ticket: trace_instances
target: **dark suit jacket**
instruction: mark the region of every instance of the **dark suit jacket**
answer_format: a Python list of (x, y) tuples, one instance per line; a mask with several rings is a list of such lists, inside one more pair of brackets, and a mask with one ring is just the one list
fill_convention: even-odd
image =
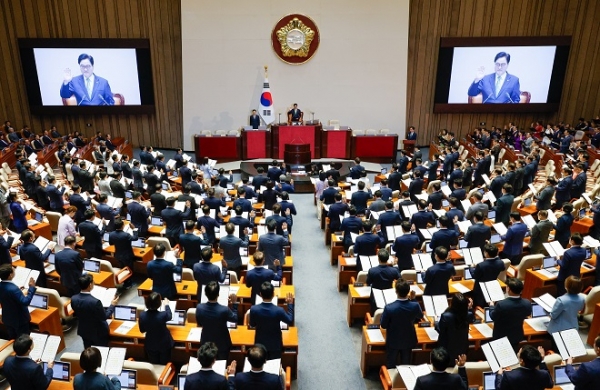
[(473, 292), (474, 304), (482, 307), (487, 306), (488, 302), (486, 302), (480, 287), (479, 282), (485, 282), (492, 281), (497, 279), (499, 275), (505, 268), (503, 261), (498, 257), (491, 259), (487, 259), (476, 265), (472, 275), (475, 281)]
[(110, 181), (109, 185), (113, 194), (114, 197), (118, 198), (125, 199), (125, 188), (121, 182), (115, 179), (114, 179)]
[(96, 105), (100, 106), (105, 105), (114, 105), (114, 98), (109, 84), (107, 80), (94, 74), (93, 88), (90, 96), (88, 93), (83, 75), (73, 77), (70, 82), (66, 84), (61, 84), (60, 93), (61, 98), (68, 98), (74, 95), (77, 101), (78, 105), (86, 106), (87, 105)]
[(417, 202), (418, 200), (415, 195), (420, 194), (422, 193), (424, 181), (420, 178), (411, 181), (408, 190), (410, 194), (411, 199), (413, 202)]
[(453, 367), (455, 363), (454, 360), (461, 354), (467, 354), (469, 347), (469, 324), (472, 320), (472, 316), (467, 316), (464, 321), (459, 321), (456, 315), (451, 310), (446, 310), (441, 316), (435, 327), (439, 334), (437, 346), (440, 347), (444, 347), (450, 356), (450, 360), (449, 364)]
[(37, 281), (36, 285), (40, 287), (46, 287), (46, 276), (44, 268), (44, 263), (48, 258), (51, 252), (49, 248), (43, 253), (32, 243), (24, 243), (20, 248), (19, 252), (21, 259), (25, 261), (26, 267), (31, 269), (41, 271)]
[(449, 291), (448, 282), (456, 273), (453, 263), (449, 261), (444, 263), (434, 263), (434, 265), (428, 268), (425, 272), (423, 280), (426, 284), (424, 292), (424, 295), (448, 295)]
[(535, 225), (533, 227), (531, 231), (531, 237), (529, 245), (531, 254), (541, 253), (543, 248), (543, 243), (548, 242), (549, 235), (553, 227), (553, 223), (546, 219), (547, 220), (541, 220)]
[(257, 389), (266, 390), (281, 390), (283, 387), (280, 377), (276, 375), (262, 371), (263, 372), (254, 372), (243, 372), (236, 374), (234, 381), (236, 390), (253, 390)]
[(60, 209), (63, 207), (64, 203), (63, 195), (67, 187), (62, 187), (59, 191), (55, 185), (49, 184), (46, 188), (46, 190), (49, 200), (50, 207), (53, 209)]
[(119, 211), (112, 208), (105, 203), (103, 204), (98, 204), (96, 207), (97, 212), (100, 214), (101, 218), (104, 218), (108, 223), (106, 229), (109, 232), (114, 230), (114, 221), (115, 217), (119, 214)]
[(584, 193), (586, 189), (586, 185), (587, 177), (585, 172), (581, 172), (573, 181), (571, 188), (570, 195), (571, 198), (575, 198), (576, 199), (580, 198), (583, 193)]
[(239, 230), (240, 238), (242, 238), (244, 233), (243, 233), (246, 228), (248, 228), (250, 232), (251, 230), (252, 232), (253, 225), (253, 221), (250, 219), (245, 218), (241, 216), (237, 216), (231, 217), (230, 216), (229, 222), (233, 223), (235, 225), (239, 226)]
[(278, 281), (282, 280), (282, 270), (281, 266), (277, 268), (276, 272), (271, 269), (269, 269), (262, 267), (257, 267), (248, 271), (246, 275), (245, 282), (247, 287), (251, 288), (251, 303), (254, 304), (256, 295), (259, 293), (262, 283), (273, 280)]
[(348, 211), (348, 204), (341, 202), (338, 202), (331, 204), (327, 215), (329, 217), (330, 221), (329, 227), (331, 232), (335, 232), (340, 230), (341, 222), (339, 216), (343, 216), (346, 211)]
[(240, 253), (240, 248), (249, 246), (248, 245), (249, 238), (246, 235), (243, 240), (233, 234), (229, 234), (220, 239), (219, 246), (223, 253), (223, 259), (227, 260), (228, 267), (233, 268), (240, 268), (242, 265), (242, 261)]
[(561, 282), (565, 280), (569, 276), (580, 276), (580, 268), (582, 263), (586, 256), (585, 254), (586, 250), (584, 248), (575, 246), (568, 249), (565, 252), (562, 259), (558, 260), (558, 263), (560, 266), (559, 272), (556, 280)]
[(225, 280), (227, 273), (227, 268), (223, 267), (220, 271), (218, 266), (206, 261), (202, 261), (193, 265), (193, 272), (194, 278), (197, 282), (198, 286), (197, 295), (197, 301), (201, 302), (202, 290), (206, 285), (212, 281), (215, 281), (221, 283)]
[(555, 189), (555, 197), (557, 205), (561, 206), (565, 203), (570, 201), (571, 199), (570, 193), (573, 181), (572, 176), (568, 176), (560, 180), (557, 185)]
[(514, 196), (511, 194), (507, 194), (497, 198), (496, 207), (495, 205), (496, 214), (495, 223), (502, 222), (506, 225), (508, 225), (510, 218), (510, 214), (512, 206), (514, 200)]
[(184, 389), (180, 390), (193, 390), (197, 389), (216, 390), (234, 390), (232, 379), (228, 384), (228, 380), (222, 375), (211, 370), (202, 371), (202, 370), (192, 374), (187, 375)]
[(567, 365), (566, 370), (567, 375), (574, 385), (576, 390), (591, 390), (600, 388), (600, 358), (597, 358), (589, 362), (582, 363), (578, 369), (574, 369), (572, 365)]
[(182, 234), (183, 230), (183, 223), (184, 219), (190, 215), (191, 209), (186, 207), (184, 213), (178, 210), (173, 207), (168, 207), (161, 212), (161, 216), (166, 227), (165, 236), (168, 237), (178, 237)]
[(403, 300), (398, 300), (389, 304), (384, 308), (381, 320), (381, 328), (387, 329), (386, 342), (386, 348), (399, 349), (413, 349), (417, 344), (417, 338), (414, 324), (422, 318), (422, 311), (420, 306), (417, 301)]
[(133, 166), (132, 170), (133, 184), (134, 188), (140, 191), (141, 192), (143, 192), (143, 175), (140, 169)]
[(362, 256), (372, 256), (376, 255), (377, 248), (383, 248), (386, 242), (384, 238), (382, 233), (375, 234), (370, 232), (365, 232), (365, 233), (357, 237), (355, 241), (354, 250), (354, 254)]
[(485, 76), (477, 82), (472, 83), (468, 90), (468, 96), (477, 96), (480, 92), (482, 95), (483, 103), (520, 103), (520, 85), (518, 77), (512, 75), (507, 72), (502, 86), (496, 95), (496, 74), (492, 73)]
[(196, 309), (196, 318), (197, 324), (203, 328), (201, 336), (200, 343), (213, 342), (217, 345), (219, 351), (224, 352), (230, 350), (232, 344), (229, 332), (227, 326), (227, 322), (233, 322), (237, 323), (237, 303), (232, 305), (232, 309), (217, 303), (208, 302), (203, 304), (199, 304)]
[(528, 369), (524, 367), (520, 367), (516, 369), (508, 371), (504, 371), (502, 375), (496, 374), (495, 387), (498, 390), (526, 389), (531, 390), (540, 390), (553, 387), (553, 382), (550, 374), (543, 363), (544, 370), (540, 364), (540, 369)]
[(520, 255), (523, 251), (523, 243), (525, 237), (528, 232), (528, 228), (524, 223), (520, 222), (512, 225), (508, 227), (506, 235), (502, 236), (502, 238), (505, 242), (503, 250), (504, 254), (508, 256), (513, 256)]
[(114, 306), (110, 306), (106, 309), (103, 308), (101, 301), (97, 299), (88, 293), (81, 293), (71, 297), (71, 306), (74, 311), (74, 315), (78, 318), (79, 322), (77, 334), (84, 339), (91, 341), (93, 345), (104, 346), (108, 346), (109, 334), (109, 329), (106, 320), (112, 316), (114, 310)]
[(197, 228), (200, 229), (204, 226), (206, 233), (206, 238), (208, 242), (212, 244), (216, 241), (215, 228), (220, 227), (220, 223), (215, 219), (209, 216), (204, 215), (198, 218), (197, 224)]
[(393, 282), (401, 277), (400, 272), (397, 268), (386, 265), (381, 265), (381, 264), (376, 267), (372, 267), (368, 272), (367, 277), (367, 285), (372, 286), (372, 288), (380, 289), (380, 290), (392, 288)]
[(277, 203), (277, 197), (279, 194), (279, 192), (275, 190), (268, 190), (268, 189), (259, 194), (258, 201), (260, 202), (264, 202), (264, 207), (268, 210), (272, 210), (273, 206)]
[(350, 233), (354, 233), (357, 234), (361, 231), (362, 227), (362, 223), (361, 219), (355, 216), (351, 216), (347, 218), (344, 218), (340, 226), (340, 231), (344, 231), (344, 246), (349, 247), (352, 243), (352, 239)]
[(357, 214), (364, 214), (364, 213), (367, 208), (367, 202), (372, 196), (369, 192), (365, 191), (359, 191), (361, 190), (354, 192), (351, 197), (351, 204), (355, 206), (357, 210)]
[(42, 365), (35, 362), (28, 356), (26, 357), (10, 356), (5, 359), (3, 371), (10, 385), (12, 390), (46, 390), (52, 381), (53, 369), (48, 368), (44, 374)]
[(167, 304), (164, 311), (150, 310), (144, 311), (140, 313), (139, 324), (139, 328), (142, 333), (146, 333), (145, 338), (152, 341), (145, 344), (145, 349), (149, 351), (158, 351), (170, 349), (173, 347), (174, 343), (172, 336), (166, 325), (166, 324), (172, 317), (171, 309)]
[(135, 201), (131, 201), (127, 206), (127, 210), (131, 218), (131, 224), (135, 227), (139, 229), (138, 235), (142, 237), (147, 237), (148, 227), (148, 218), (151, 214), (150, 210), (141, 204)]
[(434, 233), (430, 242), (430, 248), (432, 248), (432, 258), (436, 259), (434, 256), (435, 250), (438, 246), (442, 246), (449, 250), (451, 245), (456, 245), (458, 241), (458, 237), (459, 235), (457, 231), (453, 229), (441, 229)]
[(489, 189), (494, 195), (498, 200), (502, 195), (502, 188), (503, 186), (506, 182), (505, 178), (501, 176), (497, 176), (492, 180), (490, 184)]
[(277, 227), (275, 232), (279, 235), (283, 235), (283, 229), (282, 227), (284, 222), (286, 222), (289, 228), (292, 224), (291, 216), (289, 217), (284, 216), (282, 215), (274, 214), (266, 218), (265, 223), (266, 225), (271, 220), (275, 220), (277, 224)]
[(253, 210), (251, 201), (245, 198), (237, 198), (233, 203), (233, 209), (235, 210), (236, 207), (239, 206), (241, 207), (243, 212), (250, 212)]
[(5, 264), (12, 264), (12, 258), (10, 253), (10, 249), (14, 240), (14, 236), (9, 236), (7, 241), (2, 237), (0, 237), (0, 265)]
[(379, 214), (379, 218), (377, 224), (381, 226), (381, 231), (387, 243), (389, 239), (387, 235), (387, 231), (386, 227), (388, 226), (401, 225), (402, 219), (399, 213), (391, 210), (387, 210)]
[(114, 231), (109, 234), (109, 244), (115, 246), (115, 257), (120, 263), (133, 269), (133, 262), (135, 257), (131, 245), (131, 241), (136, 241), (138, 238), (138, 234), (135, 230), (132, 235), (121, 230), (117, 230), (119, 231)]
[(280, 321), (292, 326), (294, 320), (294, 304), (288, 304), (288, 311), (286, 311), (275, 303), (263, 303), (250, 307), (250, 317), (249, 322), (251, 326), (256, 328), (255, 339), (254, 343), (264, 345), (269, 353), (275, 351), (279, 351), (283, 348), (282, 334)]
[(554, 197), (555, 190), (553, 186), (546, 186), (538, 195), (538, 200), (536, 204), (536, 208), (538, 211), (541, 210), (547, 210), (551, 208), (551, 202), (553, 195)]
[(431, 373), (417, 378), (414, 390), (435, 390), (439, 389), (450, 390), (466, 390), (468, 387), (468, 380), (465, 368), (460, 366), (458, 369), (458, 374), (452, 374), (445, 372), (431, 372)]
[(159, 293), (163, 298), (174, 299), (176, 298), (177, 291), (173, 277), (173, 273), (182, 273), (182, 259), (177, 259), (177, 264), (175, 265), (163, 259), (156, 259), (151, 261), (147, 265), (147, 274), (149, 278), (153, 280), (153, 284), (152, 291)]
[(69, 199), (70, 205), (74, 206), (78, 209), (75, 215), (75, 220), (78, 224), (84, 220), (84, 213), (87, 209), (87, 208), (91, 203), (90, 199), (86, 200), (79, 194), (72, 194)]
[(555, 230), (555, 240), (559, 242), (563, 247), (567, 247), (571, 234), (570, 229), (573, 223), (574, 218), (571, 213), (564, 213), (559, 219), (558, 217), (557, 223), (553, 226)]
[(429, 194), (427, 201), (427, 203), (432, 205), (432, 208), (438, 210), (442, 208), (443, 193), (440, 191), (436, 191)]
[(81, 277), (83, 269), (83, 262), (78, 251), (70, 248), (65, 248), (65, 249), (55, 254), (55, 264), (56, 270), (60, 277), (61, 284), (67, 288), (70, 292), (79, 293), (80, 289), (78, 279)]
[(389, 188), (393, 191), (400, 190), (401, 188), (400, 181), (401, 183), (402, 178), (402, 174), (396, 171), (389, 174), (388, 181)]
[(289, 245), (288, 234), (286, 230), (283, 236), (278, 235), (274, 233), (269, 232), (263, 235), (259, 238), (257, 249), (264, 253), (264, 264), (269, 266), (271, 268), (275, 259), (280, 259), (281, 265), (285, 265), (285, 253), (284, 246)]
[(185, 252), (184, 255), (183, 264), (189, 268), (192, 268), (194, 264), (198, 263), (201, 258), (201, 245), (203, 246), (210, 245), (208, 239), (204, 239), (194, 234), (185, 233), (179, 236), (179, 244), (181, 249)]
[(78, 229), (81, 236), (86, 238), (85, 239), (82, 245), (89, 257), (91, 257), (90, 253), (102, 256), (102, 240), (105, 229), (104, 224), (101, 231), (93, 222), (89, 221), (84, 221), (78, 225)]
[(28, 310), (28, 306), (32, 299), (35, 292), (35, 287), (29, 287), (26, 296), (23, 293), (15, 284), (10, 281), (0, 281), (0, 303), (2, 306), (2, 320), (5, 325), (15, 328), (20, 328), (28, 326), (31, 318)]
[(413, 262), (412, 257), (413, 250), (419, 247), (420, 241), (418, 235), (414, 234), (403, 234), (395, 239), (392, 249), (395, 252), (398, 259), (398, 267), (399, 271), (410, 269), (415, 266)]
[(531, 304), (529, 300), (518, 297), (514, 298), (509, 297), (498, 302), (490, 312), (490, 317), (494, 320), (493, 337), (494, 340), (507, 336), (513, 348), (516, 348), (519, 342), (524, 339), (523, 324), (523, 320), (531, 314)]
[(258, 129), (258, 128), (260, 125), (260, 117), (257, 113), (256, 115), (251, 115), (249, 119), (249, 120), (250, 127), (251, 125), (253, 129)]
[(484, 243), (491, 238), (491, 227), (487, 226), (482, 223), (476, 223), (468, 228), (467, 232), (464, 238), (468, 244), (468, 248), (481, 247), (483, 251)]
[(438, 160), (434, 160), (436, 161), (432, 161), (429, 165), (428, 176), (428, 181), (430, 182), (437, 179), (437, 170), (439, 166), (439, 162)]

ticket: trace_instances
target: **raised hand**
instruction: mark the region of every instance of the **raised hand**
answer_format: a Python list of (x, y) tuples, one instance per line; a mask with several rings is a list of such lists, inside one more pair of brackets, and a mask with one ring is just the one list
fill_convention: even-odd
[(65, 68), (63, 72), (63, 82), (65, 85), (67, 84), (72, 80), (72, 76), (70, 68)]
[(286, 303), (289, 304), (293, 304), (294, 302), (294, 298), (292, 294), (293, 293), (288, 292), (286, 296)]
[(484, 66), (480, 66), (477, 70), (476, 74), (475, 81), (476, 82), (480, 81), (485, 75), (485, 68)]

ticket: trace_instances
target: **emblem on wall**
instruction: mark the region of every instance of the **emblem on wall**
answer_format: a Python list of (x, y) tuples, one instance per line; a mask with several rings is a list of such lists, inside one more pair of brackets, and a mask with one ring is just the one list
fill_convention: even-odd
[(318, 29), (313, 20), (304, 15), (296, 14), (284, 16), (275, 26), (272, 32), (272, 45), (275, 52), (280, 59), (286, 63), (298, 65), (306, 62), (312, 58), (318, 48), (320, 41), (320, 37)]

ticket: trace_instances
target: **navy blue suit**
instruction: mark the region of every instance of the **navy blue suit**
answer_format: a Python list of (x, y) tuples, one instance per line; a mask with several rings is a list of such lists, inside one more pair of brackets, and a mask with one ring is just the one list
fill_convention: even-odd
[(587, 362), (581, 364), (577, 370), (571, 365), (567, 365), (566, 370), (567, 375), (571, 381), (575, 386), (575, 390), (592, 390), (600, 388), (600, 358), (595, 358), (593, 361)]
[(119, 211), (115, 210), (109, 206), (105, 203), (96, 205), (96, 211), (100, 214), (101, 218), (105, 219), (108, 223), (106, 229), (107, 232), (111, 232), (114, 231), (114, 221), (117, 215), (119, 215)]
[(272, 280), (278, 281), (282, 281), (282, 268), (278, 267), (275, 273), (272, 269), (262, 267), (256, 267), (248, 271), (246, 275), (245, 282), (246, 286), (251, 289), (251, 303), (254, 304), (256, 295), (260, 292), (260, 288), (262, 284), (267, 281), (271, 282)]
[(252, 209), (252, 204), (249, 199), (243, 198), (239, 198), (234, 201), (233, 206), (234, 211), (236, 207), (239, 206), (241, 207), (243, 212), (250, 212), (254, 209)]
[(557, 223), (554, 225), (555, 233), (555, 240), (559, 242), (563, 247), (563, 248), (568, 246), (569, 241), (571, 234), (570, 229), (573, 223), (574, 218), (571, 213), (565, 213), (557, 219)]
[(585, 172), (581, 172), (573, 181), (571, 188), (570, 195), (571, 198), (575, 198), (576, 199), (581, 198), (581, 195), (585, 192), (586, 188), (586, 185), (587, 177)]
[(426, 270), (423, 279), (425, 285), (424, 295), (449, 295), (448, 281), (456, 274), (455, 266), (449, 261), (442, 263), (437, 262)]
[(437, 171), (439, 167), (439, 162), (438, 160), (434, 160), (429, 164), (428, 177), (428, 182), (430, 182), (436, 180), (437, 180)]
[(20, 248), (19, 252), (21, 259), (25, 261), (25, 264), (27, 268), (40, 271), (40, 274), (36, 283), (37, 286), (42, 287), (46, 287), (46, 278), (44, 262), (47, 260), (52, 250), (48, 249), (43, 253), (32, 243), (24, 243)]
[(14, 240), (14, 236), (9, 236), (7, 240), (0, 236), (0, 265), (5, 264), (12, 264), (12, 257), (10, 253), (10, 249)]
[(268, 373), (263, 371), (259, 372), (254, 372), (244, 372), (236, 374), (234, 381), (236, 390), (253, 390), (257, 389), (266, 390), (280, 390), (283, 388), (280, 377), (274, 374)]
[(392, 288), (393, 282), (401, 277), (400, 272), (397, 268), (386, 265), (381, 264), (376, 267), (370, 268), (367, 275), (367, 284), (373, 288), (382, 290)]
[(327, 205), (335, 203), (335, 197), (334, 199), (335, 194), (339, 192), (338, 190), (333, 187), (329, 187), (324, 190), (323, 191), (320, 197), (320, 199), (323, 203)]
[(150, 209), (135, 201), (131, 201), (127, 206), (128, 213), (131, 217), (131, 223), (134, 227), (138, 228), (138, 235), (141, 237), (146, 237), (148, 230), (148, 218), (150, 217), (151, 213)]
[(55, 267), (57, 272), (60, 276), (60, 280), (62, 285), (67, 288), (69, 297), (79, 293), (80, 289), (78, 279), (81, 277), (83, 269), (83, 262), (78, 251), (67, 247), (63, 250), (55, 254)]
[(348, 251), (348, 249), (352, 244), (352, 238), (350, 233), (358, 234), (362, 229), (362, 219), (352, 215), (347, 218), (344, 218), (340, 226), (340, 231), (344, 231), (344, 239), (343, 237), (345, 251)]
[(364, 213), (367, 208), (367, 202), (372, 196), (369, 192), (365, 191), (357, 190), (359, 191), (354, 192), (351, 197), (351, 204), (354, 205), (357, 211), (357, 214), (364, 214)]
[(428, 195), (427, 203), (432, 205), (432, 208), (438, 210), (442, 208), (442, 204), (444, 195), (441, 191), (435, 191)]
[(403, 300), (398, 300), (389, 304), (384, 308), (381, 320), (381, 328), (387, 329), (386, 338), (386, 367), (391, 368), (396, 367), (398, 353), (402, 353), (401, 364), (410, 364), (411, 351), (417, 344), (417, 337), (414, 324), (422, 318), (423, 314), (420, 306), (417, 301)]
[[(355, 255), (362, 256), (372, 256), (376, 255), (378, 246), (381, 249), (386, 243), (382, 233), (375, 234), (370, 232), (365, 232), (365, 233), (357, 237), (355, 241), (354, 250)], [(360, 262), (357, 262), (358, 270), (362, 270), (361, 268)]]
[(207, 215), (204, 215), (197, 219), (197, 228), (200, 229), (204, 226), (206, 233), (206, 238), (210, 244), (214, 243), (216, 240), (215, 228), (221, 227), (219, 221)]
[(389, 239), (387, 235), (387, 231), (386, 227), (388, 226), (401, 225), (402, 219), (399, 213), (391, 210), (387, 210), (379, 214), (379, 218), (376, 225), (380, 225), (382, 233), (387, 243)]
[(70, 205), (76, 207), (77, 209), (75, 216), (76, 223), (81, 223), (84, 219), (84, 213), (91, 204), (90, 198), (86, 201), (80, 194), (72, 194), (69, 199)]
[(270, 210), (272, 210), (273, 206), (277, 203), (277, 198), (280, 194), (279, 192), (273, 189), (271, 190), (267, 189), (260, 194), (258, 198), (258, 202), (263, 202), (264, 204), (265, 209)]
[(580, 267), (586, 257), (586, 250), (580, 246), (573, 246), (566, 250), (562, 258), (558, 260), (558, 264), (560, 267), (557, 279), (557, 284), (559, 296), (565, 293), (564, 282), (569, 276), (575, 276), (580, 277)]
[(219, 246), (223, 253), (223, 257), (227, 262), (229, 269), (239, 270), (242, 266), (242, 261), (240, 253), (240, 248), (249, 246), (247, 245), (249, 240), (248, 236), (244, 236), (244, 239), (241, 239), (233, 234), (229, 234), (220, 239)]
[(553, 388), (553, 380), (544, 363), (540, 364), (540, 369), (528, 369), (524, 367), (519, 367), (515, 369), (507, 371), (504, 371), (502, 375), (496, 374), (495, 387), (498, 390), (523, 389), (536, 390), (540, 390), (548, 388)]
[(202, 294), (202, 289), (212, 281), (215, 281), (221, 283), (225, 280), (227, 273), (227, 268), (223, 267), (221, 271), (218, 266), (207, 261), (202, 261), (193, 265), (193, 272), (194, 278), (197, 282), (198, 286), (197, 295), (197, 301), (200, 302)]
[(78, 229), (81, 236), (86, 238), (85, 239), (82, 246), (85, 251), (88, 258), (94, 257), (98, 258), (102, 258), (103, 254), (102, 241), (103, 235), (105, 231), (105, 227), (102, 223), (102, 230), (99, 229), (93, 222), (89, 221), (84, 221), (78, 225)]
[(503, 253), (511, 259), (511, 263), (513, 257), (521, 255), (523, 251), (523, 245), (524, 239), (528, 231), (527, 226), (523, 223), (516, 223), (508, 227), (506, 235), (502, 236), (502, 238), (505, 242), (503, 250)]
[(280, 358), (283, 345), (282, 335), (282, 331), (280, 327), (280, 321), (292, 326), (294, 319), (294, 305), (289, 303), (287, 312), (282, 308), (276, 305), (278, 303), (268, 303), (264, 302), (258, 305), (255, 305), (250, 308), (250, 326), (256, 328), (255, 338), (254, 343), (264, 345), (268, 352), (268, 359), (275, 359)]
[(268, 224), (270, 220), (275, 220), (277, 224), (276, 230), (276, 234), (280, 235), (284, 235), (282, 226), (284, 222), (287, 223), (288, 227), (288, 232), (292, 222), (291, 218), (290, 216), (286, 216), (275, 214), (272, 215), (266, 218), (265, 223), (266, 224)]
[(457, 231), (453, 229), (445, 229), (443, 228), (433, 234), (429, 245), (432, 250), (432, 259), (436, 260), (435, 259), (435, 249), (439, 246), (445, 247), (450, 252), (450, 247), (457, 244), (459, 235)]
[(481, 247), (482, 251), (487, 239), (490, 240), (491, 236), (491, 228), (480, 222), (474, 224), (468, 228), (464, 238), (468, 243), (467, 247), (470, 248)]
[(563, 204), (571, 200), (571, 196), (570, 194), (573, 181), (572, 176), (568, 176), (560, 180), (557, 185), (555, 190), (555, 194), (556, 204), (562, 207)]
[(392, 249), (395, 252), (398, 259), (398, 267), (399, 271), (406, 270), (413, 268), (414, 264), (412, 258), (412, 254), (414, 249), (418, 248), (420, 241), (418, 235), (414, 234), (406, 233), (395, 239)]
[(506, 194), (497, 199), (496, 206), (495, 205), (496, 215), (495, 222), (497, 223), (501, 222), (508, 226), (510, 218), (510, 214), (514, 200), (514, 196), (511, 194)]
[(479, 284), (481, 282), (486, 282), (496, 280), (501, 272), (505, 270), (504, 262), (498, 257), (491, 259), (486, 259), (482, 262), (476, 265), (472, 275), (475, 281), (473, 292), (473, 298), (476, 306), (484, 307), (487, 306), (488, 302), (486, 302)]
[(524, 319), (531, 315), (531, 301), (519, 297), (515, 298), (509, 297), (496, 303), (490, 313), (490, 317), (494, 320), (493, 339), (496, 340), (506, 336), (513, 347), (516, 351), (519, 343), (524, 337), (523, 324)]
[(504, 80), (498, 94), (496, 94), (496, 73), (492, 73), (485, 76), (477, 82), (473, 82), (468, 89), (468, 96), (476, 96), (481, 93), (482, 95), (483, 103), (520, 103), (520, 85), (518, 77), (505, 72)]
[(231, 217), (230, 216), (229, 222), (233, 223), (235, 225), (239, 226), (239, 238), (243, 238), (244, 233), (243, 233), (246, 228), (250, 231), (252, 231), (253, 225), (253, 221), (250, 219), (245, 218), (241, 216), (237, 216)]
[(229, 384), (227, 379), (222, 375), (212, 370), (202, 370), (195, 373), (187, 375), (184, 388), (180, 390), (193, 390), (197, 389), (216, 390), (232, 390), (234, 389), (232, 380)]
[(402, 174), (396, 171), (395, 172), (391, 172), (388, 178), (388, 182), (389, 188), (393, 191), (398, 191), (402, 188), (401, 187), (400, 183), (402, 179)]
[(63, 206), (64, 206), (64, 202), (63, 195), (67, 188), (63, 186), (59, 191), (56, 186), (50, 183), (46, 188), (47, 195), (49, 199), (50, 207), (52, 210), (61, 211)]
[(434, 390), (442, 388), (445, 390), (467, 390), (468, 386), (468, 379), (466, 371), (464, 367), (458, 367), (458, 374), (451, 374), (444, 371), (442, 372), (431, 372), (431, 373), (417, 378), (414, 390)]
[(200, 341), (201, 345), (207, 342), (214, 342), (218, 348), (218, 359), (225, 360), (229, 359), (229, 354), (232, 344), (229, 332), (227, 326), (227, 322), (232, 322), (237, 323), (237, 319), (238, 303), (232, 304), (232, 309), (214, 302), (208, 302), (203, 304), (199, 304), (196, 309), (196, 318), (197, 324), (203, 328)]
[(182, 273), (182, 259), (177, 259), (176, 265), (166, 260), (157, 258), (157, 259), (150, 261), (147, 265), (147, 274), (149, 278), (153, 280), (153, 284), (152, 291), (159, 293), (162, 298), (175, 299), (177, 292), (173, 277), (173, 273)]
[(29, 334), (29, 323), (31, 318), (28, 310), (28, 306), (32, 299), (36, 289), (35, 287), (29, 287), (26, 296), (23, 293), (15, 284), (10, 281), (0, 281), (0, 303), (2, 306), (2, 320), (8, 331), (9, 338), (14, 339), (23, 333)]
[(133, 263), (135, 258), (131, 244), (132, 241), (136, 241), (138, 238), (138, 234), (135, 230), (132, 235), (123, 231), (124, 230), (117, 230), (119, 231), (114, 231), (109, 234), (109, 244), (115, 246), (115, 252), (114, 256), (119, 262), (122, 266), (126, 266), (133, 270)]
[(422, 178), (418, 178), (413, 180), (412, 180), (409, 186), (408, 190), (410, 194), (410, 197), (413, 202), (417, 202), (418, 200), (416, 196), (414, 195), (421, 194), (422, 192), (424, 182)]
[(331, 232), (340, 231), (341, 222), (339, 217), (344, 215), (348, 211), (349, 207), (346, 203), (341, 202), (337, 202), (330, 205), (327, 215), (329, 217), (330, 221), (329, 227)]
[(168, 238), (177, 240), (183, 231), (183, 221), (189, 216), (191, 212), (190, 208), (186, 207), (184, 213), (178, 210), (173, 207), (168, 207), (161, 212), (161, 216), (166, 226), (165, 235)]
[(381, 190), (382, 195), (381, 199), (385, 201), (391, 200), (393, 191), (392, 192), (391, 188), (385, 187), (380, 187), (380, 192)]
[(89, 95), (83, 75), (73, 77), (70, 82), (66, 84), (61, 84), (60, 93), (61, 98), (70, 98), (73, 94), (77, 100), (77, 104), (83, 106), (96, 105), (100, 106), (105, 105), (114, 105), (115, 102), (111, 90), (110, 86), (107, 80), (94, 74), (94, 80), (91, 95)]
[(199, 262), (201, 258), (201, 246), (211, 245), (208, 240), (191, 233), (185, 233), (179, 236), (179, 242), (180, 248), (184, 251), (184, 255), (183, 264), (187, 267), (192, 269), (193, 265)]
[(106, 309), (103, 308), (101, 301), (97, 299), (88, 293), (81, 293), (72, 297), (71, 302), (72, 309), (74, 310), (74, 315), (78, 318), (79, 322), (77, 333), (83, 340), (84, 346), (86, 348), (93, 345), (102, 346), (108, 346), (109, 336), (109, 330), (107, 321), (112, 315), (115, 307), (111, 305)]
[(145, 333), (145, 337), (147, 341), (144, 346), (150, 362), (154, 364), (164, 364), (168, 363), (174, 343), (172, 336), (167, 326), (167, 322), (172, 319), (172, 314), (170, 306), (166, 305), (164, 311), (152, 310), (148, 310), (140, 313), (139, 324), (140, 332)]
[(23, 357), (15, 356), (10, 356), (5, 359), (3, 372), (11, 386), (11, 390), (46, 390), (52, 381), (53, 369), (49, 367), (44, 374), (42, 365), (36, 363), (28, 356)]
[(264, 252), (264, 264), (272, 268), (274, 260), (278, 259), (283, 266), (285, 263), (285, 253), (284, 246), (289, 245), (288, 234), (285, 230), (283, 236), (278, 235), (273, 232), (269, 232), (259, 237), (257, 248), (257, 250)]

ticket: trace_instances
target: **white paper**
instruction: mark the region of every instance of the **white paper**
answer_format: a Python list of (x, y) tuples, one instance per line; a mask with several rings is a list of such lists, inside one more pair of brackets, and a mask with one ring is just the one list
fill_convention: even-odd
[(363, 271), (367, 271), (371, 268), (378, 266), (378, 257), (376, 256), (359, 256), (359, 260), (361, 263), (362, 269)]
[(32, 360), (36, 361), (40, 359), (43, 353), (45, 344), (48, 337), (47, 335), (31, 332), (30, 336), (33, 342), (33, 348), (29, 355)]
[(569, 357), (577, 357), (586, 355), (587, 352), (577, 330), (575, 329), (569, 329), (560, 332), (552, 333), (552, 335), (557, 345), (560, 354), (563, 359), (567, 359)]
[(430, 340), (435, 341), (437, 341), (439, 336), (439, 334), (434, 328), (428, 327), (430, 328), (424, 328)]
[(488, 324), (484, 323), (478, 323), (480, 324), (475, 324), (473, 325), (475, 329), (479, 331), (485, 338), (492, 338), (493, 336), (493, 330)]
[(454, 283), (450, 285), (459, 292), (465, 294), (465, 293), (469, 293), (471, 290), (467, 287), (460, 283)]
[(194, 341), (198, 342), (201, 338), (202, 330), (202, 328), (199, 327), (191, 328), (186, 340), (189, 341)]
[(532, 299), (535, 303), (539, 304), (545, 311), (549, 313), (551, 312), (556, 301), (557, 300), (553, 296), (548, 293), (547, 293), (539, 297), (536, 297)]
[(553, 279), (557, 278), (558, 273), (553, 273), (546, 269), (541, 269), (536, 271), (534, 271), (542, 275), (549, 279)]
[(486, 282), (481, 282), (479, 283), (486, 302), (496, 302), (505, 299), (505, 296), (499, 283), (497, 280)]
[(448, 307), (447, 299), (445, 295), (437, 295), (433, 296), (423, 295), (423, 301), (425, 309), (427, 316), (438, 317), (445, 311)]
[(123, 322), (118, 328), (114, 330), (114, 333), (123, 335), (128, 334), (129, 331), (135, 326), (136, 322), (134, 321), (123, 321)]
[(507, 229), (504, 223), (500, 222), (499, 223), (495, 223), (492, 225), (495, 231), (502, 236), (507, 234)]
[(119, 348), (115, 347), (111, 348), (107, 358), (104, 371), (105, 375), (119, 375), (123, 368), (123, 363), (125, 358), (126, 352), (126, 348)]
[(385, 339), (380, 329), (368, 329), (366, 330), (369, 340), (373, 343), (381, 343), (385, 342)]
[(496, 372), (501, 368), (510, 367), (519, 363), (519, 361), (507, 337), (502, 338), (483, 345), (482, 348), (492, 372)]
[(364, 286), (362, 287), (354, 287), (354, 289), (356, 292), (360, 297), (369, 297), (371, 294), (371, 287), (369, 286)]
[(550, 320), (550, 316), (542, 316), (544, 317), (528, 318), (524, 320), (524, 321), (536, 331), (541, 332), (543, 332), (547, 330), (547, 325)]
[(526, 224), (529, 229), (532, 229), (536, 224), (536, 223), (532, 215), (524, 215), (526, 216), (522, 216), (522, 222)]

